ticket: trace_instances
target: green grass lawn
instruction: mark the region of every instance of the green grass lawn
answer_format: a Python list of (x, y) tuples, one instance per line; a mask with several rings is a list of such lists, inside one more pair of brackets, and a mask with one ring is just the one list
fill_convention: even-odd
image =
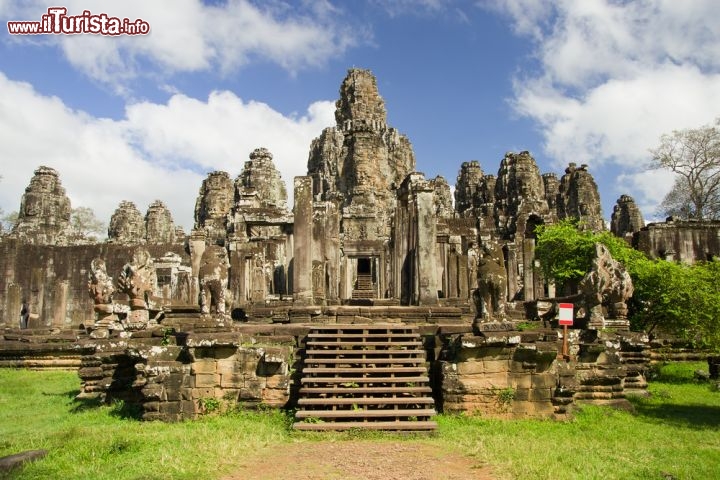
[[(291, 442), (310, 442), (322, 439), (358, 439), (358, 433), (306, 434), (290, 431), (287, 416), (279, 412), (261, 413), (240, 412), (205, 418), (199, 421), (170, 424), (137, 421), (124, 415), (120, 405), (101, 406), (73, 401), (79, 390), (79, 380), (73, 372), (37, 372), (0, 369), (0, 456), (36, 449), (48, 449), (48, 457), (11, 473), (10, 479), (177, 479), (218, 478), (230, 472), (249, 455), (271, 447), (277, 449)], [(707, 479), (720, 478), (720, 393), (691, 379), (693, 370), (707, 368), (704, 364), (671, 364), (661, 368), (659, 377), (650, 384), (650, 398), (633, 398), (634, 413), (595, 407), (584, 407), (571, 422), (526, 420), (506, 421), (464, 416), (438, 416), (439, 431), (436, 436), (419, 438), (385, 435), (381, 437), (435, 445), (441, 450), (453, 450), (473, 457), (479, 465), (491, 465), (498, 478), (551, 479)], [(369, 441), (382, 435), (359, 435)]]

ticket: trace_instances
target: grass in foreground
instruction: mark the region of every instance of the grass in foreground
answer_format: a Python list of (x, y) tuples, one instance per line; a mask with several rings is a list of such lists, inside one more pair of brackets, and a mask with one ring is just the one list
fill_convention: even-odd
[(39, 372), (0, 370), (0, 456), (41, 448), (50, 451), (46, 458), (11, 473), (10, 479), (171, 479), (219, 478), (252, 458), (272, 461), (272, 455), (281, 455), (283, 444), (332, 439), (339, 441), (348, 439), (374, 441), (394, 440), (426, 443), (437, 446), (438, 450), (453, 450), (473, 457), (479, 465), (491, 465), (499, 478), (552, 479), (668, 479), (697, 479), (716, 478), (720, 469), (720, 393), (692, 380), (692, 372), (705, 364), (670, 364), (660, 369), (660, 376), (650, 386), (650, 398), (633, 398), (635, 414), (596, 407), (586, 407), (570, 422), (528, 420), (506, 421), (466, 416), (438, 416), (439, 434), (432, 438), (359, 433), (305, 434), (290, 431), (287, 416), (279, 412), (261, 413), (239, 412), (176, 424), (136, 421), (123, 416), (121, 406), (86, 405), (73, 400), (79, 389), (79, 380), (73, 372)]

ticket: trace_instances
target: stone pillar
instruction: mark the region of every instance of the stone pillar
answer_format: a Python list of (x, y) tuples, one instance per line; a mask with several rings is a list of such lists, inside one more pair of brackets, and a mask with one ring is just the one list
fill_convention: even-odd
[[(54, 276), (52, 273), (52, 259), (51, 257), (44, 268), (39, 267), (31, 268), (31, 273), (30, 290), (34, 294), (26, 296), (30, 306), (31, 315), (28, 321), (28, 328), (42, 328), (50, 326), (51, 315), (44, 315), (45, 298), (46, 294), (45, 289), (46, 285), (49, 285)], [(38, 323), (42, 320), (43, 324)]]
[(409, 289), (406, 284), (406, 262), (409, 256), (409, 241), (407, 229), (409, 220), (408, 209), (408, 194), (405, 188), (403, 188), (396, 207), (393, 234), (393, 243), (394, 245), (392, 261), (392, 284), (391, 297), (399, 300), (404, 305), (409, 304)]
[(438, 303), (438, 273), (436, 268), (437, 262), (436, 239), (436, 218), (434, 208), (434, 189), (424, 184), (417, 188), (416, 192), (417, 224), (417, 254), (416, 258), (419, 281), (418, 301), (419, 305), (434, 305)]
[(67, 303), (69, 292), (69, 280), (61, 280), (56, 283), (54, 291), (52, 327), (63, 328), (65, 324), (67, 309)]
[(340, 210), (337, 204), (333, 202), (326, 202), (323, 226), (324, 242), (324, 255), (320, 258), (324, 257), (326, 261), (327, 274), (329, 279), (328, 291), (325, 292), (326, 299), (336, 304), (339, 298), (340, 270), (340, 243), (339, 239), (340, 235)]
[(191, 291), (190, 294), (192, 304), (197, 304), (199, 300), (200, 289), (199, 288), (199, 274), (201, 262), (201, 259), (206, 247), (206, 236), (203, 230), (193, 230), (190, 235), (188, 240), (190, 253), (191, 257), (192, 275)]
[[(5, 308), (5, 328), (18, 329), (20, 325), (20, 315), (22, 307), (23, 291), (22, 287), (19, 284), (10, 282), (7, 286), (7, 295), (4, 306)], [(30, 302), (29, 293), (26, 301)]]
[(523, 241), (523, 285), (524, 301), (535, 300), (534, 269), (534, 258), (535, 240), (532, 238), (525, 238)]
[(468, 273), (467, 269), (468, 265), (468, 259), (467, 255), (458, 255), (457, 260), (457, 265), (458, 293), (458, 297), (464, 299), (469, 298), (470, 295), (468, 281)]
[(302, 177), (295, 177), (294, 182), (294, 246), (293, 279), (293, 297), (296, 302), (310, 304), (313, 298), (312, 283), (312, 240), (313, 218), (313, 186), (312, 177), (306, 176)]
[(516, 246), (512, 244), (507, 244), (507, 263), (506, 267), (508, 286), (507, 293), (508, 291), (508, 301), (512, 301), (517, 293), (517, 274), (518, 270)]
[(449, 298), (459, 298), (458, 273), (458, 260), (460, 256), (458, 253), (460, 245), (455, 246), (454, 244), (449, 245), (453, 245), (448, 253), (446, 274), (447, 278), (447, 287), (446, 296)]

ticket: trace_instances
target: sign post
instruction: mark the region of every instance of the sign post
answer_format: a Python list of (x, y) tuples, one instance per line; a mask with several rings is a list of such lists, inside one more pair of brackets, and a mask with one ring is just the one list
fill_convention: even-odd
[(568, 326), (572, 326), (574, 317), (573, 310), (573, 303), (558, 303), (559, 311), (559, 325), (563, 325), (563, 341), (562, 356), (566, 361), (569, 360), (568, 341)]

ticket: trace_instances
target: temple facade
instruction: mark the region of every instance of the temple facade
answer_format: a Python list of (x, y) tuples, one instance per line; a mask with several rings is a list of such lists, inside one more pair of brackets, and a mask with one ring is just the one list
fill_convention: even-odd
[[(160, 199), (152, 203), (144, 216), (134, 203), (123, 200), (110, 220), (107, 241), (100, 243), (75, 242), (70, 227), (70, 203), (55, 169), (38, 167), (22, 198), (18, 221), (11, 233), (0, 237), (0, 281), (2, 324), (13, 325), (23, 299), (27, 299), (41, 326), (75, 326), (93, 323), (93, 302), (87, 295), (87, 270), (94, 258), (103, 258), (112, 278), (141, 246), (149, 252), (155, 273), (147, 303), (158, 311), (173, 305), (199, 305), (204, 265), (220, 246), (225, 251), (227, 268), (223, 311), (235, 319), (286, 318), (277, 312), (297, 307), (357, 305), (435, 307), (453, 307), (465, 317), (511, 315), (514, 303), (556, 295), (551, 284), (539, 272), (534, 255), (536, 227), (568, 218), (578, 218), (582, 227), (596, 231), (605, 229), (597, 186), (586, 165), (569, 164), (563, 175), (541, 172), (529, 151), (506, 153), (495, 174), (486, 174), (477, 160), (460, 164), (453, 199), (450, 186), (444, 177), (428, 178), (417, 170), (411, 140), (387, 123), (387, 111), (371, 71), (351, 68), (341, 85), (335, 113), (336, 126), (324, 129), (310, 144), (306, 176), (283, 180), (267, 148), (255, 148), (236, 179), (223, 171), (210, 172), (200, 187), (195, 206), (195, 226), (188, 235), (175, 226), (170, 212)], [(705, 246), (689, 245), (677, 222), (672, 228), (646, 227), (631, 197), (622, 195), (613, 214), (612, 231), (652, 255), (689, 261), (717, 255), (717, 228), (691, 229)], [(289, 207), (285, 180), (291, 180), (295, 204)], [(114, 301), (130, 302), (120, 290)]]

